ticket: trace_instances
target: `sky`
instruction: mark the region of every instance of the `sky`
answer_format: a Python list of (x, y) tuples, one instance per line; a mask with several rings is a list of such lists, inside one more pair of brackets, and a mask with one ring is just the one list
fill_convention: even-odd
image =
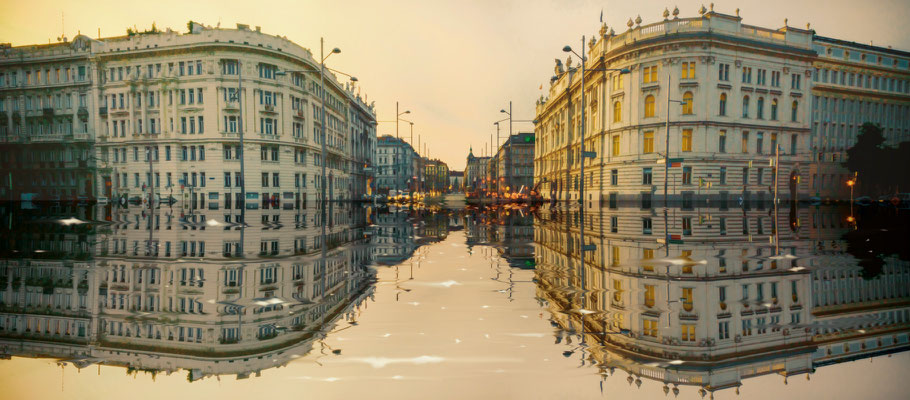
[[(641, 15), (644, 25), (662, 20), (662, 10), (679, 6), (681, 18), (695, 17), (702, 2), (693, 1), (489, 0), (438, 1), (426, 0), (232, 1), (136, 1), (82, 0), (78, 1), (0, 0), (0, 42), (21, 45), (43, 43), (56, 39), (63, 31), (70, 39), (80, 31), (94, 38), (123, 35), (127, 27), (149, 28), (153, 22), (159, 27), (184, 31), (188, 19), (214, 26), (235, 27), (237, 22), (260, 27), (264, 33), (281, 35), (318, 54), (320, 36), (325, 38), (327, 48), (340, 47), (343, 52), (328, 59), (328, 66), (359, 77), (362, 93), (377, 104), (377, 120), (395, 120), (395, 101), (414, 124), (414, 146), (425, 144), (430, 157), (443, 159), (454, 170), (462, 170), (470, 146), (478, 156), (496, 133), (494, 122), (507, 116), (499, 112), (512, 102), (514, 120), (533, 120), (535, 103), (552, 74), (553, 58), (566, 59), (561, 49), (566, 43), (578, 47), (582, 35), (590, 36), (598, 31), (601, 12), (606, 23), (620, 32), (628, 19)], [(808, 21), (819, 35), (910, 51), (910, 35), (905, 23), (910, 17), (910, 2), (903, 0), (881, 0), (855, 1), (764, 0), (715, 2), (715, 11), (733, 15), (738, 7), (746, 24), (779, 29), (787, 17), (791, 26), (805, 28)], [(379, 123), (378, 134), (395, 134), (395, 123)], [(515, 133), (533, 131), (531, 122), (513, 123)], [(409, 124), (401, 123), (399, 134), (410, 142)], [(503, 141), (509, 128), (505, 123), (500, 133)]]

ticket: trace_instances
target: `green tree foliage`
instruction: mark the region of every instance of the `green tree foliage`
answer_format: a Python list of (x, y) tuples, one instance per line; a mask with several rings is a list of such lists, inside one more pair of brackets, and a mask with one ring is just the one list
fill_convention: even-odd
[(885, 139), (880, 126), (866, 121), (862, 126), (854, 146), (847, 150), (847, 160), (842, 164), (851, 172), (858, 173), (857, 189), (860, 193), (868, 195), (879, 195), (910, 191), (910, 142), (903, 142), (896, 148), (884, 145)]

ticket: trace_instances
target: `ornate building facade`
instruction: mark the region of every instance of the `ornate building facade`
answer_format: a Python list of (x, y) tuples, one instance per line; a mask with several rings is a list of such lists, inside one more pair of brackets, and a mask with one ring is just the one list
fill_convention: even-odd
[[(325, 186), (328, 200), (351, 200), (366, 192), (375, 151), (375, 111), (350, 84), (340, 84), (331, 72), (325, 79), (327, 182), (321, 182), (322, 112), (319, 66), (309, 51), (280, 36), (267, 35), (239, 23), (237, 29), (212, 28), (193, 23), (190, 33), (182, 34), (169, 30), (98, 39), (80, 35), (72, 41), (44, 46), (7, 47), (0, 58), (0, 97), (4, 118), (3, 141), (7, 149), (0, 165), (13, 176), (11, 199), (26, 193), (36, 193), (44, 200), (63, 194), (110, 198), (148, 196), (150, 185), (157, 195), (195, 201), (204, 199), (235, 205), (280, 200), (305, 203), (319, 198), (318, 189)], [(75, 169), (32, 178), (21, 172), (36, 166), (60, 168), (57, 164)], [(239, 198), (239, 183), (245, 183), (247, 199)], [(244, 156), (245, 177), (240, 176), (240, 156)], [(243, 131), (244, 149), (240, 148), (239, 135)], [(46, 145), (57, 146), (44, 152)]]
[[(537, 102), (535, 165), (535, 182), (541, 182), (541, 192), (546, 199), (579, 201), (581, 162), (585, 162), (585, 204), (663, 199), (665, 181), (670, 203), (691, 202), (697, 204), (741, 198), (745, 201), (771, 199), (775, 181), (782, 199), (798, 200), (825, 193), (811, 189), (819, 186), (818, 135), (815, 123), (817, 117), (813, 74), (820, 63), (832, 63), (819, 54), (819, 46), (833, 40), (816, 36), (813, 30), (788, 27), (769, 29), (744, 24), (740, 15), (728, 15), (701, 8), (699, 18), (677, 18), (678, 10), (664, 12), (664, 21), (642, 26), (640, 17), (618, 32), (604, 25), (583, 50), (587, 58), (585, 88), (581, 88), (581, 70), (570, 58), (564, 63), (558, 59), (548, 93)], [(906, 66), (910, 54), (867, 46), (868, 59), (888, 60), (888, 67), (865, 65), (873, 86), (882, 78), (896, 89), (891, 93), (863, 92), (887, 104), (876, 110), (890, 110), (894, 141), (907, 140), (906, 119), (897, 112), (906, 108), (910, 98), (895, 91), (906, 87), (910, 74)], [(587, 158), (580, 153), (580, 136), (584, 135)], [(841, 114), (843, 118), (862, 119), (861, 115)], [(667, 152), (671, 166), (665, 175)], [(581, 109), (586, 110), (583, 128)], [(839, 63), (849, 61), (840, 54)]]

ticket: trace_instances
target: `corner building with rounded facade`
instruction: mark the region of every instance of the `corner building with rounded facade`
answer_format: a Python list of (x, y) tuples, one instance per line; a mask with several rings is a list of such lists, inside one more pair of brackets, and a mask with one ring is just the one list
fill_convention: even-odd
[[(769, 201), (773, 198), (775, 149), (779, 149), (778, 188), (780, 200), (797, 200), (824, 194), (812, 189), (811, 177), (819, 169), (811, 123), (813, 73), (818, 54), (813, 45), (815, 32), (788, 26), (775, 30), (742, 24), (742, 17), (702, 10), (699, 18), (676, 18), (665, 12), (663, 21), (647, 25), (630, 21), (620, 34), (604, 25), (584, 48), (587, 59), (582, 104), (581, 67), (571, 57), (564, 62), (557, 59), (549, 91), (536, 102), (535, 183), (546, 200), (580, 201), (582, 107), (584, 112), (585, 151), (595, 153), (584, 160), (584, 199), (587, 206), (616, 207), (616, 203), (640, 203), (642, 208), (663, 204), (665, 181), (671, 206), (719, 205)], [(672, 164), (665, 176), (665, 155), (668, 149)], [(904, 85), (910, 77), (906, 68), (898, 74)], [(628, 69), (628, 73), (606, 69)], [(902, 97), (905, 108), (908, 97)]]

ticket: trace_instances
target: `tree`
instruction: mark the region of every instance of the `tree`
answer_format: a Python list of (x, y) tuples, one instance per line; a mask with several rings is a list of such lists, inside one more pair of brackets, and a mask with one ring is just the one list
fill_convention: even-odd
[(847, 159), (842, 165), (851, 172), (857, 173), (859, 177), (858, 182), (863, 191), (867, 193), (883, 193), (892, 183), (892, 177), (889, 172), (892, 167), (890, 159), (893, 155), (891, 149), (883, 145), (885, 140), (880, 126), (874, 123), (866, 122), (861, 126), (855, 145), (847, 150)]

